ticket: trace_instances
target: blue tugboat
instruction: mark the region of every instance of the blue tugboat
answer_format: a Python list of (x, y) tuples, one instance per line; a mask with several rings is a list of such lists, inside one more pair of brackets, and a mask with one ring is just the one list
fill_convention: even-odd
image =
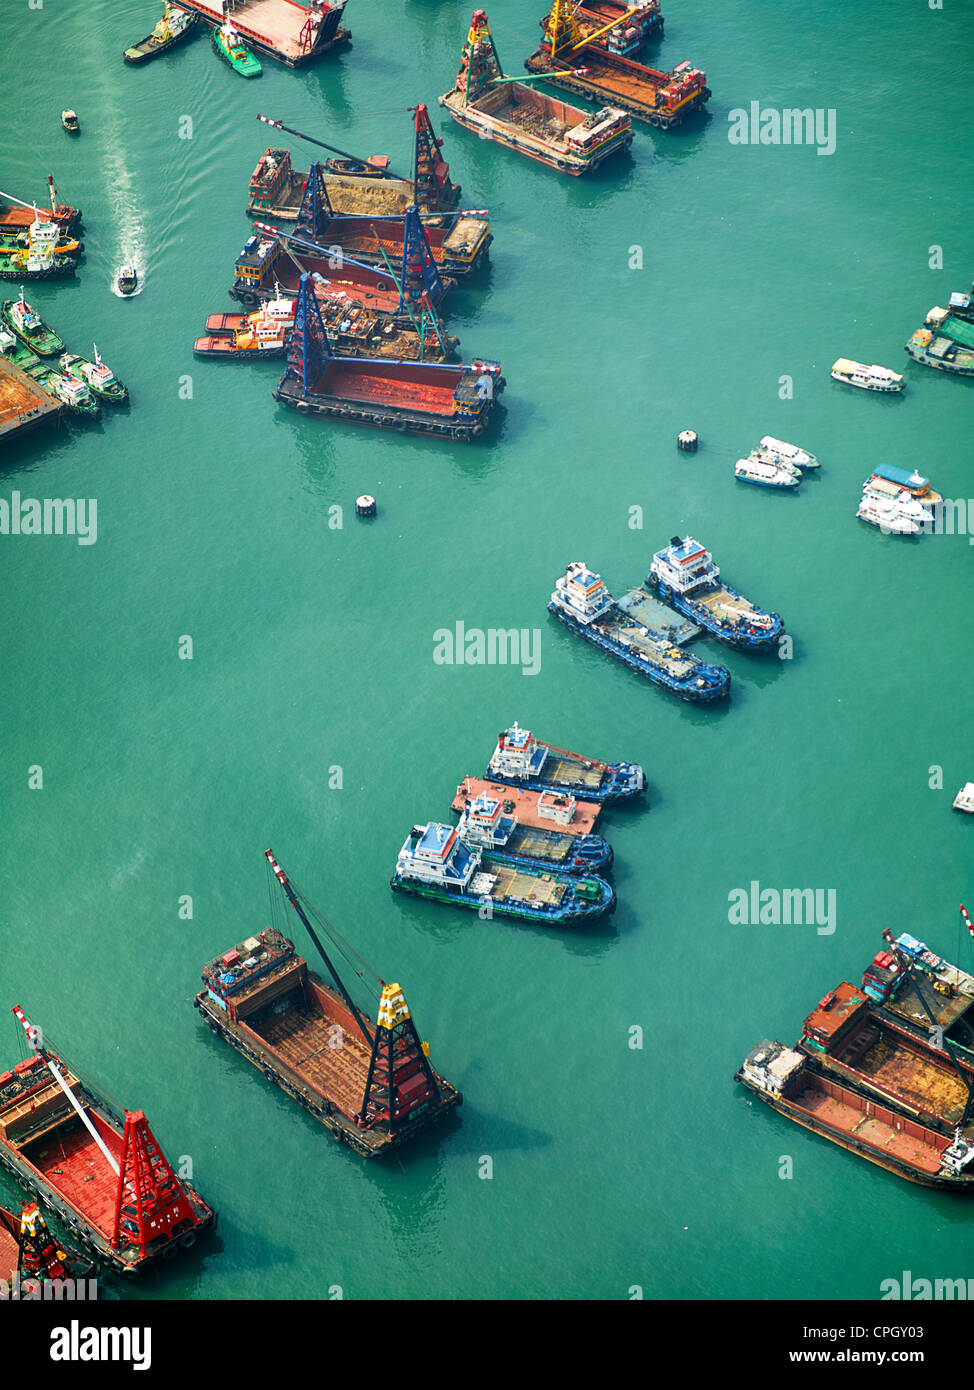
[(499, 734), (497, 744), (485, 774), (486, 779), (536, 791), (574, 792), (585, 800), (603, 804), (634, 797), (645, 790), (646, 781), (642, 766), (633, 762), (608, 763), (587, 758), (537, 739), (516, 723)]
[(572, 562), (557, 581), (547, 609), (571, 630), (616, 658), (655, 684), (688, 702), (711, 703), (726, 697), (730, 690), (730, 673), (725, 667), (704, 663), (675, 645), (667, 629), (653, 630), (624, 611), (616, 602), (599, 576), (581, 562)]
[(692, 620), (717, 639), (735, 648), (753, 652), (767, 652), (775, 649), (786, 628), (779, 614), (762, 612), (739, 593), (720, 580), (720, 572), (710, 553), (691, 537), (682, 538), (673, 537), (669, 546), (654, 555), (644, 586), (671, 607)]
[(457, 828), (438, 823), (415, 826), (401, 848), (390, 884), (393, 890), (410, 893), (492, 916), (508, 916), (545, 925), (562, 926), (597, 918), (615, 909), (615, 894), (610, 884), (596, 876), (579, 877), (532, 868), (522, 863), (509, 862), (465, 844)]
[(613, 862), (613, 849), (602, 836), (594, 834), (578, 835), (549, 828), (520, 825), (514, 812), (514, 802), (481, 792), (473, 801), (467, 800), (457, 829), (460, 837), (468, 846), (487, 851), (494, 859), (513, 862), (544, 871), (554, 870), (575, 875), (605, 872)]

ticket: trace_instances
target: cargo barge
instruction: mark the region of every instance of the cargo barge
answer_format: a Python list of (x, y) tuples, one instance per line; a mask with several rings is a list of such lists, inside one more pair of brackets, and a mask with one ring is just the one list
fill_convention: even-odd
[(50, 211), (22, 201), (0, 191), (0, 232), (25, 232), (38, 217), (55, 222), (65, 236), (80, 229), (82, 221), (81, 209), (58, 203), (53, 177), (49, 175), (47, 179), (51, 206)]
[(915, 331), (905, 346), (905, 351), (918, 363), (951, 374), (966, 376), (974, 376), (974, 350), (964, 348), (951, 338), (940, 334), (935, 334), (929, 329), (924, 327)]
[(581, 562), (573, 562), (559, 579), (549, 601), (548, 610), (572, 631), (609, 654), (650, 681), (685, 701), (709, 704), (727, 697), (730, 690), (730, 673), (726, 668), (705, 663), (674, 645), (669, 637), (644, 626), (625, 613), (612, 597), (600, 577)]
[(580, 877), (530, 868), (521, 864), (507, 862), (469, 846), (461, 839), (457, 828), (437, 823), (414, 826), (400, 850), (390, 885), (394, 891), (404, 892), (480, 913), (483, 917), (504, 916), (548, 926), (567, 926), (598, 918), (615, 909), (615, 893), (607, 881), (595, 876)]
[(18, 1006), (13, 1011), (25, 1030), (33, 1054), (0, 1076), (0, 1165), (56, 1215), (88, 1254), (120, 1275), (133, 1276), (195, 1244), (199, 1235), (216, 1225), (216, 1215), (188, 1181), (177, 1177), (158, 1145), (142, 1111), (121, 1113), (87, 1081), (82, 1082), (57, 1053), (45, 1045)]
[(37, 380), (10, 360), (6, 353), (0, 350), (0, 441), (6, 441), (19, 434), (26, 433), (45, 423), (53, 423), (61, 417), (62, 403), (51, 396)]
[(467, 846), (487, 852), (495, 860), (522, 864), (529, 868), (545, 871), (550, 869), (574, 875), (592, 873), (601, 874), (610, 869), (614, 858), (612, 848), (601, 835), (576, 835), (568, 831), (522, 825), (518, 822), (514, 798), (493, 797), (484, 791), (466, 801), (457, 828), (459, 837)]
[[(862, 988), (882, 1014), (899, 1028), (925, 1044), (929, 1044), (932, 1036), (942, 1038), (945, 1050), (967, 1069), (974, 1068), (974, 975), (946, 961), (909, 933), (902, 933), (896, 939), (889, 930), (882, 932), (886, 947), (875, 955), (863, 975)], [(974, 937), (969, 915), (963, 905), (960, 909), (962, 920), (969, 933)]]
[(480, 8), (474, 12), (453, 88), (439, 98), (439, 102), (459, 124), (482, 138), (490, 139), (551, 168), (576, 176), (595, 169), (607, 157), (630, 147), (632, 139), (631, 121), (625, 111), (607, 106), (592, 114), (554, 98), (537, 89), (505, 77), (496, 52), (485, 12)]
[(591, 836), (601, 813), (601, 804), (595, 801), (580, 801), (570, 792), (560, 789), (536, 791), (510, 787), (503, 782), (480, 779), (468, 776), (460, 782), (451, 803), (451, 810), (461, 814), (466, 803), (484, 794), (506, 801), (513, 801), (518, 821), (521, 825), (542, 829), (556, 826), (561, 830), (576, 836)]
[[(63, 1280), (84, 1280), (92, 1271), (92, 1265), (53, 1237), (37, 1204), (29, 1201), (23, 1205), (19, 1215), (0, 1205), (0, 1301), (17, 1297), (30, 1298), (56, 1297), (55, 1289), (64, 1290)], [(30, 1280), (35, 1286), (25, 1287)]]
[[(574, 5), (574, 14), (582, 39), (623, 56), (632, 57), (640, 51), (650, 39), (662, 37), (664, 22), (659, 0), (598, 0), (586, 0), (583, 4)], [(545, 15), (540, 22), (542, 30), (546, 32), (549, 16)]]
[[(711, 95), (704, 72), (683, 61), (671, 72), (656, 70), (584, 38), (569, 0), (555, 0), (544, 26), (545, 36), (538, 50), (525, 61), (525, 68), (556, 86), (594, 101), (609, 102), (641, 121), (665, 129), (679, 126), (689, 114), (704, 107)], [(583, 65), (573, 71), (563, 71), (573, 64)]]
[(321, 980), (296, 953), (292, 942), (272, 926), (211, 961), (203, 970), (203, 987), (193, 1002), (207, 1026), (332, 1133), (333, 1137), (366, 1158), (382, 1157), (405, 1144), (437, 1120), (462, 1104), (462, 1095), (430, 1066), (428, 1044), (421, 1042), (400, 986), (375, 979), (380, 992), (376, 1022), (356, 1006), (321, 941), (315, 926), (344, 946), (293, 885), (268, 849), (265, 857), (278, 892), (274, 911), (296, 911), (331, 976), (332, 985)]
[(180, 0), (181, 7), (196, 13), (200, 19), (214, 29), (218, 28), (229, 18), (246, 43), (263, 55), (292, 67), (302, 66), (347, 43), (351, 37), (350, 31), (340, 26), (347, 0), (310, 0), (307, 5), (298, 0), (230, 0), (229, 13), (224, 13), (223, 0)]
[(647, 589), (659, 596), (662, 601), (697, 624), (718, 640), (737, 649), (760, 653), (776, 650), (785, 630), (780, 615), (757, 609), (753, 603), (720, 579), (720, 571), (713, 561), (712, 554), (691, 537), (672, 537), (670, 545), (654, 555), (645, 583)]
[(974, 1142), (957, 1132), (951, 1139), (819, 1073), (811, 1057), (767, 1039), (750, 1052), (734, 1079), (779, 1113), (839, 1146), (896, 1175), (923, 1186), (961, 1192), (974, 1192)]
[(593, 802), (603, 804), (630, 799), (645, 791), (646, 781), (642, 766), (633, 762), (608, 763), (587, 758), (536, 738), (515, 722), (511, 727), (499, 733), (497, 743), (485, 773), (486, 778), (528, 790), (578, 793)]
[[(436, 135), (424, 103), (412, 109), (414, 120), (413, 179), (400, 178), (377, 168), (355, 173), (356, 162), (361, 169), (363, 161), (327, 161), (321, 177), (335, 212), (398, 215), (411, 205), (428, 214), (448, 214), (457, 207), (462, 189), (450, 180), (449, 167), (440, 154), (442, 140)], [(279, 147), (267, 147), (249, 179), (248, 215), (280, 221), (295, 221), (301, 208), (309, 174), (294, 171), (289, 150)], [(262, 114), (257, 119), (273, 128), (326, 148), (334, 148)]]
[(483, 434), (505, 384), (499, 363), (484, 359), (468, 364), (393, 361), (385, 359), (335, 356), (330, 349), (317, 300), (310, 290), (309, 276), (303, 274), (285, 372), (274, 393), (274, 399), (304, 414), (324, 416), (383, 429), (448, 438), (465, 443)]

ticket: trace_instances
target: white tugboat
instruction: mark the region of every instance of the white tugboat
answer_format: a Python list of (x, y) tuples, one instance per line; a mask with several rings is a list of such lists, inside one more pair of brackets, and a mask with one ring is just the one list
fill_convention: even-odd
[(614, 851), (600, 834), (575, 835), (569, 831), (518, 824), (514, 800), (504, 800), (483, 790), (472, 800), (467, 800), (457, 828), (460, 839), (469, 846), (487, 851), (496, 859), (507, 860), (545, 871), (552, 869), (571, 874), (600, 873), (611, 867)]
[(710, 552), (692, 537), (673, 536), (669, 546), (654, 555), (644, 585), (664, 602), (718, 639), (735, 648), (755, 652), (766, 652), (776, 648), (784, 631), (784, 623), (778, 614), (761, 610), (723, 580)]
[(739, 459), (735, 465), (735, 477), (739, 480), (759, 486), (780, 489), (797, 487), (802, 479), (802, 472), (788, 463), (767, 461), (754, 457)]
[(750, 456), (764, 462), (787, 464), (793, 468), (802, 471), (821, 467), (818, 459), (809, 452), (794, 445), (769, 436), (763, 436), (759, 442), (757, 449), (753, 451)]
[(905, 382), (903, 377), (889, 369), (875, 364), (867, 365), (840, 357), (832, 366), (831, 375), (834, 380), (863, 389), (882, 392), (901, 392), (904, 388)]
[(59, 360), (61, 370), (71, 376), (82, 379), (96, 397), (120, 404), (128, 399), (128, 390), (103, 361), (96, 346), (93, 342), (93, 362), (76, 354), (64, 353)]
[(116, 288), (121, 296), (128, 297), (135, 293), (138, 286), (138, 276), (136, 268), (130, 265), (120, 267), (116, 277)]

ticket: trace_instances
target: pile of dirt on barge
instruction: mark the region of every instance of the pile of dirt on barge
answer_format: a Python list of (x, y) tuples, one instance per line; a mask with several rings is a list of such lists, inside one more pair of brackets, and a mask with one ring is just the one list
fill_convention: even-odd
[[(525, 61), (525, 68), (534, 75), (544, 75), (554, 85), (594, 101), (609, 102), (648, 124), (667, 129), (680, 125), (690, 113), (703, 107), (711, 96), (705, 73), (684, 60), (670, 72), (653, 69), (587, 39), (580, 29), (569, 0), (555, 0), (544, 24), (545, 36), (538, 50)], [(566, 72), (574, 64), (582, 69)]]
[(378, 1158), (403, 1145), (440, 1117), (462, 1104), (462, 1095), (430, 1066), (428, 1045), (420, 1040), (400, 986), (376, 980), (380, 992), (376, 1022), (357, 1008), (310, 920), (341, 944), (335, 933), (295, 889), (268, 849), (265, 859), (282, 894), (277, 906), (289, 903), (302, 921), (333, 979), (330, 985), (311, 972), (288, 938), (273, 926), (240, 943), (203, 967), (203, 987), (193, 1003), (210, 1028), (345, 1144), (364, 1157)]

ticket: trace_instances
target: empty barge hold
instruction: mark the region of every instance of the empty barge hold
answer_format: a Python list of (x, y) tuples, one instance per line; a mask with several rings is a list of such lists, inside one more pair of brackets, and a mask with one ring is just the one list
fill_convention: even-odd
[(573, 792), (600, 804), (629, 799), (645, 791), (646, 781), (641, 765), (631, 762), (610, 764), (585, 757), (542, 741), (520, 727), (516, 722), (500, 734), (484, 776), (498, 782), (536, 791)]
[(750, 1053), (734, 1078), (779, 1113), (847, 1150), (899, 1176), (924, 1186), (964, 1192), (974, 1191), (974, 1142), (958, 1133), (951, 1139), (819, 1073), (811, 1057), (767, 1039)]
[(571, 630), (616, 658), (649, 680), (688, 702), (711, 703), (726, 697), (730, 689), (730, 674), (726, 668), (705, 663), (674, 645), (671, 638), (640, 624), (617, 605), (601, 579), (582, 562), (573, 562), (557, 581), (547, 609)]
[(474, 11), (453, 89), (438, 99), (458, 123), (482, 137), (500, 143), (538, 162), (576, 176), (595, 168), (607, 157), (630, 146), (632, 139), (631, 121), (625, 111), (607, 106), (592, 114), (551, 97), (525, 83), (513, 81), (503, 75), (484, 10)]
[(400, 850), (390, 885), (395, 891), (410, 893), (491, 916), (508, 916), (542, 925), (565, 926), (598, 918), (615, 909), (615, 892), (606, 881), (596, 876), (580, 877), (534, 869), (521, 864), (506, 862), (469, 845), (460, 838), (458, 828), (436, 823), (414, 826)]
[(708, 551), (691, 537), (673, 537), (669, 546), (654, 555), (645, 585), (663, 601), (727, 645), (743, 650), (762, 653), (775, 650), (785, 630), (780, 615), (762, 611), (720, 579), (720, 572)]
[[(42, 1287), (56, 1280), (84, 1278), (92, 1272), (92, 1265), (53, 1237), (37, 1204), (31, 1201), (23, 1204), (19, 1216), (0, 1205), (0, 1300), (18, 1296), (11, 1292), (15, 1281), (19, 1281), (22, 1298), (44, 1297), (46, 1293), (23, 1288), (27, 1281), (32, 1280)], [(53, 1289), (47, 1296), (54, 1297)]]
[[(554, 0), (540, 48), (526, 60), (525, 67), (534, 74), (543, 75), (554, 85), (595, 101), (610, 102), (640, 120), (657, 127), (670, 128), (681, 124), (688, 114), (702, 107), (711, 97), (705, 73), (685, 61), (669, 73), (650, 68), (584, 38), (574, 15), (570, 0)], [(575, 71), (564, 72), (574, 64), (580, 65)]]
[(502, 798), (482, 792), (474, 799), (466, 802), (457, 828), (460, 837), (467, 846), (487, 851), (496, 860), (513, 862), (544, 871), (551, 869), (571, 874), (602, 873), (612, 867), (613, 850), (601, 835), (576, 835), (570, 832), (518, 824), (514, 800), (509, 797)]
[(399, 985), (376, 980), (380, 995), (376, 1023), (357, 1008), (323, 946), (308, 913), (343, 952), (349, 949), (295, 888), (268, 849), (265, 859), (281, 892), (273, 900), (275, 911), (286, 912), (288, 902), (302, 921), (331, 976), (334, 988), (312, 973), (289, 939), (273, 927), (261, 932), (209, 963), (203, 970), (203, 988), (193, 1002), (208, 1026), (340, 1140), (366, 1158), (380, 1157), (403, 1145), (441, 1116), (462, 1104), (462, 1095), (430, 1066), (427, 1043), (421, 1042)]
[(311, 292), (309, 277), (303, 274), (285, 373), (273, 395), (276, 400), (299, 411), (396, 431), (432, 435), (466, 442), (483, 434), (504, 384), (499, 363), (483, 360), (468, 365), (334, 356), (330, 350), (317, 300)]
[[(301, 66), (348, 42), (352, 34), (340, 24), (348, 0), (311, 0), (306, 4), (301, 0), (235, 0), (232, 13), (233, 26), (248, 45), (266, 56), (292, 67)], [(227, 18), (222, 0), (180, 0), (182, 7), (195, 12), (203, 22), (214, 28), (221, 26)]]
[(216, 1215), (188, 1181), (178, 1178), (159, 1147), (142, 1111), (119, 1113), (88, 1081), (82, 1082), (59, 1055), (41, 1043), (39, 1034), (16, 1005), (13, 1011), (25, 1030), (33, 1054), (0, 1076), (0, 1163), (66, 1226), (88, 1253), (117, 1273), (132, 1276), (194, 1244), (201, 1233), (216, 1225)]

